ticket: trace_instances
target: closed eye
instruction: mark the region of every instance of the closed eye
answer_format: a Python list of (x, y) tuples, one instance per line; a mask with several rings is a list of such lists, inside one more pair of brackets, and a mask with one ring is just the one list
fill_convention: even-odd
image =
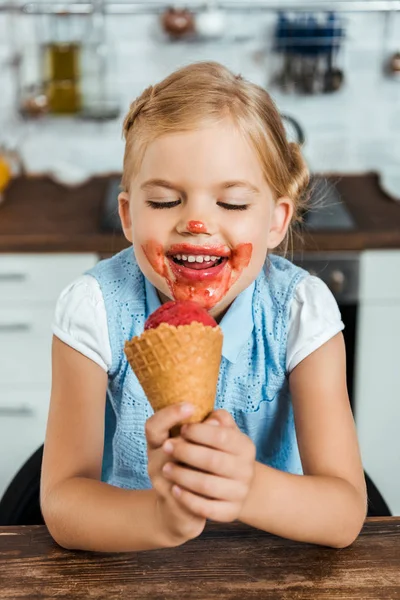
[(181, 202), (180, 200), (165, 202), (157, 202), (149, 200), (147, 200), (146, 203), (149, 206), (154, 209), (165, 209), (172, 208), (178, 206)]
[(220, 202), (218, 202), (217, 205), (225, 209), (226, 210), (234, 210), (243, 211), (248, 209), (249, 205), (245, 204), (238, 204), (240, 205), (226, 203)]

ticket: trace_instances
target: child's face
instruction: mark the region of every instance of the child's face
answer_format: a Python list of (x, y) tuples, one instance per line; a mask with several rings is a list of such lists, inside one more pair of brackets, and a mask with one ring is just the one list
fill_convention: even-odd
[(159, 291), (162, 301), (172, 298), (176, 300), (191, 299), (199, 303), (216, 317), (221, 316), (237, 295), (257, 277), (264, 263), (268, 249), (275, 248), (284, 239), (292, 213), (292, 202), (285, 197), (275, 201), (264, 177), (258, 156), (230, 119), (192, 131), (165, 135), (156, 139), (146, 149), (139, 173), (132, 179), (129, 194), (124, 192), (119, 195), (119, 211), (126, 238), (133, 243), (136, 257), (141, 270)]

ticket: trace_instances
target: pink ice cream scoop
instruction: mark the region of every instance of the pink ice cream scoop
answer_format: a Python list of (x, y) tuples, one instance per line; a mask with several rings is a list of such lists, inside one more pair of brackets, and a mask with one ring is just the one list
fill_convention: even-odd
[(167, 323), (172, 326), (189, 325), (193, 322), (199, 322), (206, 326), (217, 327), (216, 321), (210, 316), (208, 312), (195, 302), (191, 301), (171, 301), (162, 305), (148, 317), (145, 323), (145, 330), (157, 328), (162, 323)]
[[(213, 411), (222, 350), (223, 336), (222, 331), (213, 318), (203, 308), (193, 301), (171, 301), (164, 304), (150, 315), (145, 324), (145, 331), (140, 335), (125, 343), (125, 354), (143, 389), (154, 411), (158, 411), (172, 404), (190, 402), (194, 407), (194, 413), (184, 421), (194, 423), (203, 421)], [(171, 430), (171, 435), (177, 435), (181, 429), (179, 424)]]

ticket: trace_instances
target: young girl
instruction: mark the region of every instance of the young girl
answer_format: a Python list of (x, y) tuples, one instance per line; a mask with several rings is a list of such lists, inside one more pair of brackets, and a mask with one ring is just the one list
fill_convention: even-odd
[[(201, 534), (208, 518), (220, 522), (237, 521), (295, 540), (337, 547), (348, 546), (357, 537), (366, 515), (366, 494), (362, 467), (346, 386), (343, 326), (336, 302), (324, 283), (271, 251), (285, 244), (291, 224), (298, 216), (309, 175), (297, 145), (288, 142), (278, 113), (267, 92), (214, 63), (200, 63), (183, 68), (147, 90), (131, 105), (124, 124), (126, 144), (119, 212), (126, 237), (133, 245), (79, 278), (61, 294), (55, 313), (53, 352), (53, 383), (42, 471), (41, 507), (47, 525), (56, 542), (67, 548), (101, 551), (128, 551), (177, 546)], [(215, 410), (204, 423), (184, 426), (179, 437), (170, 438), (168, 431), (191, 413), (190, 400), (154, 414), (123, 352), (124, 342), (141, 333), (148, 315), (169, 299), (193, 299), (208, 310), (222, 327), (224, 342)]]

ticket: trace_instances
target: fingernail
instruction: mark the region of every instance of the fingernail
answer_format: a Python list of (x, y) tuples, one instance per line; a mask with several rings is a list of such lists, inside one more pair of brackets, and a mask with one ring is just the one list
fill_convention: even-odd
[(169, 441), (166, 441), (163, 446), (163, 450), (168, 454), (172, 454), (174, 448), (173, 444)]
[(194, 406), (192, 404), (188, 403), (183, 403), (181, 406), (181, 413), (184, 415), (188, 415), (192, 414), (194, 410)]
[(170, 463), (166, 463), (163, 468), (163, 471), (167, 473), (171, 472), (172, 468), (172, 465)]
[(214, 419), (209, 419), (211, 420), (207, 421), (207, 424), (214, 426), (220, 426), (220, 424), (218, 420)]

